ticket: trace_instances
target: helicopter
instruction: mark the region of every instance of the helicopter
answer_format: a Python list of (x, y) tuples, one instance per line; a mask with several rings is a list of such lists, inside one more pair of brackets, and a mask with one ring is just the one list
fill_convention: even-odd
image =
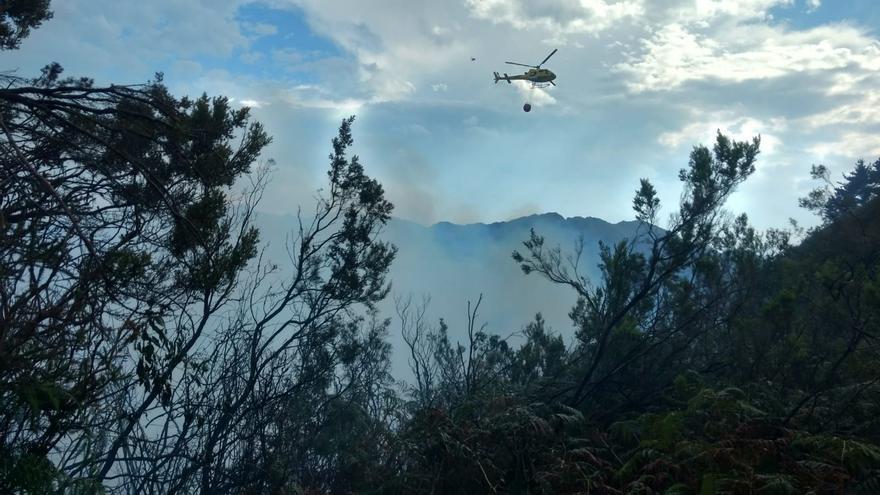
[(509, 84), (513, 80), (525, 80), (531, 83), (532, 88), (539, 87), (547, 87), (549, 85), (557, 86), (553, 81), (557, 77), (554, 73), (547, 69), (541, 69), (542, 65), (558, 51), (555, 48), (542, 62), (536, 65), (530, 65), (513, 62), (504, 62), (508, 64), (529, 67), (531, 68), (522, 75), (509, 76), (506, 72), (500, 76), (498, 72), (494, 72), (494, 80), (496, 84), (501, 80), (507, 81)]

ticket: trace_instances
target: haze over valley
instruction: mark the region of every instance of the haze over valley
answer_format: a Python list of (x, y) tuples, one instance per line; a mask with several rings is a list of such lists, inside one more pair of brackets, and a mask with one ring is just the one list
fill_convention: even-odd
[[(399, 250), (388, 276), (393, 288), (389, 298), (379, 304), (381, 316), (393, 318), (389, 338), (394, 350), (393, 373), (402, 380), (412, 377), (407, 362), (408, 354), (400, 335), (400, 323), (396, 313), (395, 298), (412, 297), (417, 304), (426, 296), (431, 297), (426, 319), (435, 326), (440, 317), (450, 323), (450, 337), (461, 342), (466, 341), (467, 302), (476, 303), (481, 293), (483, 297), (478, 316), (478, 324), (486, 324), (486, 331), (510, 338), (512, 343), (522, 342), (521, 330), (540, 312), (554, 332), (570, 342), (574, 335), (574, 326), (568, 315), (578, 296), (571, 288), (552, 283), (537, 275), (526, 276), (510, 255), (515, 250), (522, 250), (532, 228), (546, 239), (547, 247), (559, 246), (564, 254), (573, 253), (578, 239), (582, 236), (584, 249), (580, 265), (581, 273), (595, 280), (598, 273), (598, 241), (611, 245), (633, 236), (640, 226), (634, 221), (611, 223), (592, 217), (565, 218), (555, 212), (525, 216), (504, 222), (468, 224), (462, 225), (446, 222), (426, 226), (398, 218), (391, 219), (380, 237), (396, 245)], [(284, 247), (290, 234), (295, 234), (298, 219), (291, 215), (276, 215), (260, 212), (257, 219), (263, 238), (270, 245), (265, 254), (283, 270), (289, 258)]]

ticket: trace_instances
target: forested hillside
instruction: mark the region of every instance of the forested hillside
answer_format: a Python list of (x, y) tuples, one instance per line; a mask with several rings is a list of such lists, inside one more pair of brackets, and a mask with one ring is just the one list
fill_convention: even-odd
[[(452, 314), (435, 321), (418, 299), (398, 301), (394, 314), (377, 310), (388, 295), (397, 248), (382, 238), (394, 208), (355, 153), (354, 118), (344, 119), (332, 141), (323, 189), (290, 229), (285, 258), (266, 257), (265, 238), (253, 221), (271, 171), (258, 160), (272, 133), (223, 96), (189, 98), (173, 96), (159, 76), (142, 86), (100, 86), (86, 78), (64, 78), (61, 66), (53, 63), (34, 79), (0, 73), (0, 493), (469, 493), (720, 494), (880, 493), (880, 280), (880, 161), (860, 162), (839, 182), (818, 165), (811, 172), (819, 187), (801, 202), (822, 219), (815, 229), (755, 231), (745, 216), (726, 213), (725, 200), (759, 168), (760, 138), (741, 142), (719, 133), (711, 146), (696, 145), (679, 173), (683, 193), (676, 204), (663, 204), (649, 179), (635, 185), (633, 231), (618, 242), (556, 246), (537, 228), (524, 232), (518, 249), (502, 257), (526, 276), (567, 290), (576, 302), (566, 315), (577, 333), (571, 344), (549, 330), (543, 315), (525, 322), (517, 344), (487, 330), (478, 317), (482, 299), (464, 295), (465, 323), (452, 329)], [(0, 49), (12, 49), (48, 15), (48, 1), (34, 1), (0, 12)], [(389, 332), (399, 332), (413, 378), (402, 384), (390, 373)], [(585, 254), (597, 249), (598, 267), (584, 266)]]

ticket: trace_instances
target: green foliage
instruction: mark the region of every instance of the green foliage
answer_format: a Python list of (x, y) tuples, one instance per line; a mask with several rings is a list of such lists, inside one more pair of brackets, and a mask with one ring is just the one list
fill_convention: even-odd
[(399, 490), (421, 493), (435, 492), (452, 493), (494, 492), (505, 493), (558, 493), (592, 489), (600, 493), (609, 488), (599, 470), (608, 465), (581, 436), (584, 432), (584, 417), (572, 408), (519, 404), (499, 396), (490, 402), (482, 402), (465, 417), (450, 417), (437, 410), (416, 416), (403, 436), (411, 446), (405, 455), (418, 463), (409, 466), (403, 474)]
[(518, 385), (528, 388), (539, 383), (558, 378), (563, 371), (566, 354), (565, 345), (560, 335), (552, 335), (551, 330), (545, 327), (545, 321), (540, 313), (536, 315), (535, 320), (527, 325), (524, 330), (525, 343), (514, 353), (510, 371), (511, 380)]
[[(198, 339), (213, 311), (217, 310), (257, 251), (258, 232), (248, 225), (248, 214), (228, 199), (227, 189), (246, 174), (270, 139), (258, 124), (249, 123), (247, 110), (232, 109), (225, 98), (177, 99), (170, 95), (159, 77), (145, 85), (97, 87), (88, 79), (61, 79), (61, 65), (51, 64), (33, 81), (5, 74), (0, 96), (3, 130), (0, 140), (4, 207), (0, 224), (0, 301), (3, 333), (0, 348), (0, 437), (7, 451), (28, 453), (21, 459), (50, 459), (70, 464), (77, 456), (61, 450), (90, 444), (81, 440), (108, 428), (130, 434), (124, 424), (136, 421), (147, 410), (121, 404), (141, 390), (145, 404), (172, 407), (178, 367)], [(47, 16), (47, 2), (18, 2), (0, 7), (0, 43), (13, 43), (7, 35), (22, 37)], [(84, 467), (75, 475), (59, 477), (65, 490), (82, 485)], [(3, 491), (25, 489), (23, 478), (0, 479)], [(200, 301), (208, 305), (201, 318), (188, 310)], [(124, 441), (111, 445), (108, 467)], [(100, 467), (88, 466), (92, 477), (106, 476)], [(58, 473), (71, 474), (69, 470), (57, 465)]]
[(841, 219), (844, 215), (852, 215), (858, 210), (864, 207), (880, 194), (880, 159), (871, 164), (866, 164), (863, 159), (857, 161), (853, 170), (844, 176), (843, 181), (836, 184), (832, 182), (826, 167), (822, 165), (812, 166), (811, 175), (813, 179), (823, 181), (824, 185), (811, 191), (808, 196), (800, 200), (801, 206), (816, 212), (828, 223)]
[(22, 40), (30, 34), (30, 30), (39, 27), (43, 21), (51, 19), (53, 14), (49, 9), (50, 0), (5, 0), (0, 9), (0, 50), (5, 50), (18, 48)]
[(0, 477), (3, 481), (1, 487), (17, 490), (24, 494), (39, 494), (50, 493), (55, 485), (58, 474), (53, 464), (44, 457), (27, 453), (17, 454), (0, 449)]
[[(406, 457), (418, 463), (409, 465), (401, 482), (404, 490), (424, 493), (440, 491), (456, 493), (494, 491), (508, 493), (562, 493), (589, 489), (601, 493), (822, 493), (830, 487), (852, 486), (867, 483), (879, 465), (876, 445), (815, 435), (774, 426), (772, 420), (760, 418), (756, 408), (746, 402), (743, 392), (732, 389), (717, 391), (706, 389), (685, 409), (643, 414), (635, 420), (618, 422), (611, 426), (608, 434), (588, 422), (578, 410), (535, 404), (518, 404), (510, 398), (475, 405), (466, 416), (448, 416), (436, 409), (414, 417), (403, 436), (407, 443)], [(727, 419), (708, 424), (705, 419), (719, 413)]]
[(633, 208), (636, 213), (636, 219), (642, 222), (652, 224), (656, 221), (656, 217), (660, 204), (660, 200), (654, 187), (647, 179), (640, 179), (640, 188), (637, 192), (633, 201)]

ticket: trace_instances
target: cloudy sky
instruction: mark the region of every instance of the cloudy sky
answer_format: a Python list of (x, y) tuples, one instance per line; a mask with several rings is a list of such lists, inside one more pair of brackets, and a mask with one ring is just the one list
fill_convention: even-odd
[[(789, 216), (808, 221), (812, 216), (797, 209), (797, 199), (810, 188), (809, 165), (822, 162), (838, 175), (860, 157), (873, 160), (880, 154), (880, 6), (874, 0), (131, 0), (53, 0), (54, 18), (32, 34), (19, 51), (2, 53), (0, 70), (17, 69), (20, 75), (33, 76), (46, 62), (59, 61), (70, 75), (88, 75), (103, 83), (138, 83), (160, 70), (176, 94), (222, 94), (251, 107), (276, 140), (264, 155), (278, 164), (262, 209), (277, 213), (292, 212), (321, 185), (330, 141), (341, 117), (356, 113), (355, 145), (369, 171), (384, 184), (399, 216), (423, 223), (497, 221), (536, 212), (556, 211), (565, 216), (595, 216), (614, 222), (631, 218), (631, 197), (641, 176), (654, 180), (667, 206), (676, 203), (680, 190), (676, 177), (694, 143), (710, 143), (717, 128), (742, 139), (760, 133), (764, 142), (757, 173), (730, 202), (731, 210), (747, 212), (758, 227), (784, 226)], [(538, 63), (554, 48), (560, 49), (546, 66), (558, 74), (558, 86), (543, 90), (492, 82), (492, 71), (517, 70), (503, 61)], [(526, 100), (534, 106), (529, 114), (521, 110)]]

